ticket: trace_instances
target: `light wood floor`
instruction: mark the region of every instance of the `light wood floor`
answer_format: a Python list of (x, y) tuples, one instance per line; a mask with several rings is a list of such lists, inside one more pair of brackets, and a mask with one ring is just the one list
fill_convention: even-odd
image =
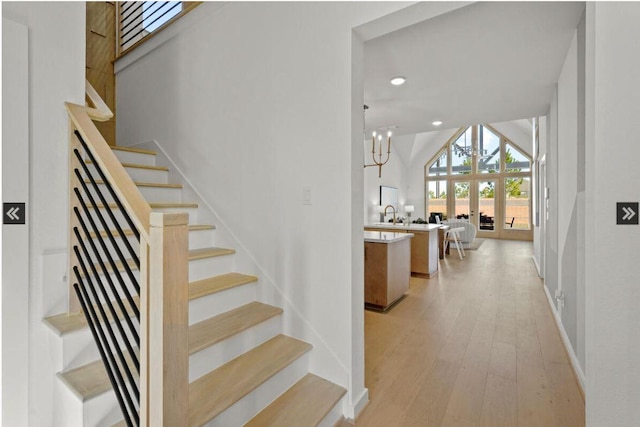
[[(370, 402), (356, 422), (355, 426), (499, 426), (572, 427), (585, 425), (584, 403), (545, 297), (542, 282), (537, 276), (531, 257), (533, 245), (529, 242), (487, 240), (477, 251), (467, 251), (467, 257), (460, 261), (455, 250), (440, 265), (440, 272), (433, 280), (411, 278), (411, 288), (405, 299), (385, 314), (365, 311), (365, 333), (366, 385), (370, 394)], [(352, 425), (344, 422), (339, 427)]]

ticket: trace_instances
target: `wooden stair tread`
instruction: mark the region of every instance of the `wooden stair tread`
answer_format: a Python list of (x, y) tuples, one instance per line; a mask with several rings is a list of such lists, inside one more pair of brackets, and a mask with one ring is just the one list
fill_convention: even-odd
[[(282, 309), (260, 303), (254, 302), (202, 322), (189, 326), (189, 353), (192, 354), (227, 338), (274, 316), (282, 313)], [(59, 374), (58, 375), (83, 402), (112, 388), (107, 374), (101, 359)], [(213, 325), (212, 319), (217, 319), (218, 325)]]
[[(83, 312), (69, 314), (65, 313), (48, 317), (42, 321), (55, 331), (58, 335), (62, 335), (88, 327), (85, 316)], [(133, 312), (128, 301), (124, 300), (123, 301), (124, 306), (129, 316), (133, 316)], [(113, 304), (119, 320), (123, 318), (122, 313), (117, 304)], [(104, 309), (110, 319), (113, 319), (110, 311), (104, 303), (103, 305)], [(139, 307), (139, 297), (134, 294), (133, 299), (135, 304)]]
[[(169, 171), (169, 168), (164, 166), (159, 166), (147, 165), (131, 163), (121, 163), (123, 167), (127, 168), (148, 169), (146, 170), (168, 171)], [(86, 165), (87, 164), (92, 164), (94, 163), (90, 160), (85, 160)]]
[[(181, 189), (183, 188), (182, 184), (168, 184), (164, 183), (142, 182), (138, 182), (134, 181), (134, 184), (139, 187), (145, 187), (164, 188), (177, 189)], [(96, 184), (100, 184), (98, 185), (104, 184), (104, 181), (100, 180), (95, 180)], [(92, 181), (88, 180), (85, 180), (85, 183), (89, 184)]]
[(194, 249), (189, 251), (189, 261), (197, 260), (202, 259), (221, 256), (233, 254), (236, 253), (234, 249), (215, 247), (207, 247), (209, 248)]
[(331, 382), (312, 374), (308, 374), (299, 381), (248, 422), (244, 427), (258, 427), (263, 426), (278, 427), (301, 426), (314, 426), (319, 424), (346, 393), (345, 389)]
[(134, 148), (129, 147), (111, 146), (110, 148), (115, 151), (120, 151), (136, 153), (143, 154), (153, 155), (157, 155), (157, 152), (150, 150)]
[(189, 426), (201, 426), (225, 410), (269, 379), (312, 348), (311, 345), (296, 339), (282, 335), (278, 335), (250, 351), (236, 358), (215, 370), (201, 377), (190, 384), (189, 389)]
[[(188, 227), (189, 231), (214, 230), (215, 229), (215, 225), (208, 225), (205, 224), (201, 225), (189, 225)], [(134, 232), (130, 229), (122, 229), (123, 233), (127, 236), (132, 236)], [(119, 237), (118, 231), (114, 229), (115, 230), (110, 230), (111, 234), (115, 237)], [(104, 238), (108, 237), (106, 231), (100, 231), (100, 236)], [(91, 238), (95, 238), (97, 233), (91, 232), (90, 235)]]
[(212, 277), (205, 279), (189, 283), (189, 300), (194, 299), (228, 289), (257, 281), (259, 277), (234, 272)]
[[(64, 372), (59, 372), (57, 375), (70, 389), (73, 393), (83, 401), (87, 400), (113, 389), (102, 360), (98, 360)], [(132, 373), (137, 371), (130, 356), (125, 352), (125, 359)], [(134, 381), (139, 384), (137, 376), (134, 376)], [(114, 357), (118, 360), (118, 356)], [(125, 381), (128, 381), (125, 376)]]
[(84, 401), (110, 390), (112, 386), (109, 380), (102, 360), (98, 360), (82, 366), (78, 368), (56, 374), (69, 388), (77, 397)]
[(193, 354), (263, 322), (271, 318), (282, 314), (283, 310), (280, 308), (258, 302), (252, 302), (250, 303), (194, 324), (189, 327), (189, 353)]

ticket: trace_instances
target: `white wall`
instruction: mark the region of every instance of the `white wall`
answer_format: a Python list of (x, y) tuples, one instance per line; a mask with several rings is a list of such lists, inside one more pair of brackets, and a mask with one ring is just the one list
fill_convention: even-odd
[[(29, 303), (29, 224), (2, 224), (2, 295), (1, 299), (2, 329), (2, 405), (1, 412), (3, 425), (26, 425), (28, 410), (28, 382), (23, 380), (28, 377), (28, 364), (23, 362), (28, 359), (29, 326), (27, 310)], [(12, 104), (5, 103), (2, 112), (2, 156), (5, 160), (2, 166), (2, 202), (27, 202), (29, 195), (29, 129), (28, 44), (28, 27), (7, 19), (2, 20), (2, 38), (12, 43), (3, 43), (2, 60), (3, 96)], [(27, 212), (21, 211), (19, 216), (25, 216)]]
[[(85, 7), (83, 2), (2, 2), (2, 17), (27, 26), (29, 34), (28, 56), (29, 70), (29, 147), (30, 193), (28, 198), (30, 247), (29, 307), (22, 307), (22, 314), (29, 317), (29, 357), (23, 361), (29, 368), (29, 377), (20, 379), (29, 383), (29, 408), (28, 421), (30, 426), (48, 426), (52, 424), (55, 412), (53, 394), (54, 373), (63, 367), (55, 365), (54, 357), (50, 353), (48, 343), (51, 333), (42, 323), (42, 318), (51, 313), (52, 305), (60, 303), (52, 295), (67, 295), (66, 284), (61, 282), (61, 277), (50, 277), (42, 274), (42, 260), (46, 253), (66, 247), (67, 235), (67, 196), (68, 120), (64, 105), (65, 101), (84, 103)], [(3, 91), (3, 106), (11, 105)], [(3, 156), (3, 162), (11, 162), (16, 160)], [(3, 45), (12, 41), (3, 39)]]
[(425, 208), (425, 193), (424, 166), (442, 147), (451, 137), (455, 133), (457, 129), (446, 129), (441, 131), (424, 133), (416, 135), (414, 146), (407, 172), (407, 203), (415, 205), (415, 211), (412, 217), (426, 219)]
[[(349, 375), (342, 382), (349, 387), (352, 408), (364, 394), (362, 249), (352, 249), (352, 243), (362, 231), (362, 137), (351, 130), (362, 129), (362, 88), (353, 86), (361, 69), (352, 62), (363, 42), (352, 37), (352, 28), (407, 5), (402, 3), (292, 3), (230, 3), (222, 6), (207, 2), (183, 18), (182, 30), (173, 30), (170, 40), (117, 73), (118, 141), (125, 145), (156, 139), (253, 256), (263, 271), (264, 282), (271, 283), (302, 313), (323, 342), (313, 342), (320, 347), (326, 344)], [(304, 186), (311, 187), (311, 205), (302, 205)]]
[(624, 426), (637, 425), (640, 415), (640, 343), (638, 339), (640, 288), (637, 281), (640, 276), (640, 225), (615, 225), (616, 201), (640, 201), (638, 162), (640, 147), (638, 143), (637, 118), (640, 113), (640, 86), (636, 77), (640, 74), (640, 27), (636, 24), (640, 11), (640, 3), (606, 2), (587, 3), (586, 30), (586, 174), (586, 284), (586, 367), (587, 377), (586, 400), (587, 424), (594, 426)]
[[(379, 214), (375, 211), (375, 207), (379, 205), (380, 201), (379, 188), (381, 185), (398, 188), (398, 201), (399, 209), (398, 216), (406, 216), (403, 207), (407, 203), (406, 184), (406, 176), (407, 168), (395, 149), (392, 143), (391, 154), (388, 163), (382, 167), (382, 177), (378, 177), (378, 167), (369, 167), (364, 169), (364, 223), (379, 222), (380, 218)], [(372, 164), (371, 153), (371, 140), (367, 139), (364, 144), (365, 160), (366, 164)], [(393, 216), (389, 214), (385, 219), (389, 219)], [(415, 218), (414, 213), (411, 218)], [(382, 151), (386, 150), (385, 146)]]
[[(584, 66), (583, 55), (579, 55), (579, 40), (584, 40), (584, 25), (576, 32), (569, 48), (557, 85), (557, 154), (553, 162), (557, 167), (557, 184), (550, 189), (557, 194), (557, 203), (556, 216), (553, 220), (557, 227), (557, 258), (551, 263), (557, 265), (557, 277), (546, 275), (546, 284), (550, 292), (550, 296), (554, 297), (556, 288), (562, 292), (563, 302), (556, 302), (555, 309), (562, 322), (562, 332), (566, 335), (570, 349), (570, 355), (574, 360), (582, 383), (584, 380), (584, 276), (578, 268), (584, 268), (584, 263), (579, 263), (581, 249), (579, 244), (584, 241), (585, 230), (583, 220), (584, 213), (583, 194), (578, 185), (578, 177), (584, 173), (584, 157), (579, 156), (580, 146), (584, 145), (584, 116), (579, 116), (579, 111), (584, 111), (584, 86), (579, 84), (579, 75)], [(584, 49), (584, 44), (580, 42), (580, 47)]]

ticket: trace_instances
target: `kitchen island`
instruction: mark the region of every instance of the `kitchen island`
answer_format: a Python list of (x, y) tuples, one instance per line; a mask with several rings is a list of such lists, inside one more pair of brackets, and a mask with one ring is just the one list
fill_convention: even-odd
[(439, 230), (441, 226), (437, 224), (407, 224), (399, 223), (395, 224), (389, 223), (374, 223), (365, 225), (365, 231), (380, 231), (402, 233), (411, 233), (415, 236), (411, 239), (411, 273), (417, 276), (430, 278), (434, 276), (438, 273), (438, 252)]
[(402, 298), (409, 288), (411, 247), (410, 243), (413, 233), (399, 233), (379, 231), (364, 231), (365, 257), (365, 307), (376, 310), (385, 311)]

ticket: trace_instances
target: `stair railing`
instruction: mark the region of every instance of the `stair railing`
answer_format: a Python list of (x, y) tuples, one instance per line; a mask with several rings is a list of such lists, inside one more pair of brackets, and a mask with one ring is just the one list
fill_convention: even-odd
[(106, 121), (114, 115), (87, 81), (86, 94), (92, 106), (65, 103), (70, 120), (69, 263), (69, 313), (83, 312), (97, 346), (127, 426), (180, 426), (188, 424), (188, 215), (184, 213), (154, 213), (92, 121)]

